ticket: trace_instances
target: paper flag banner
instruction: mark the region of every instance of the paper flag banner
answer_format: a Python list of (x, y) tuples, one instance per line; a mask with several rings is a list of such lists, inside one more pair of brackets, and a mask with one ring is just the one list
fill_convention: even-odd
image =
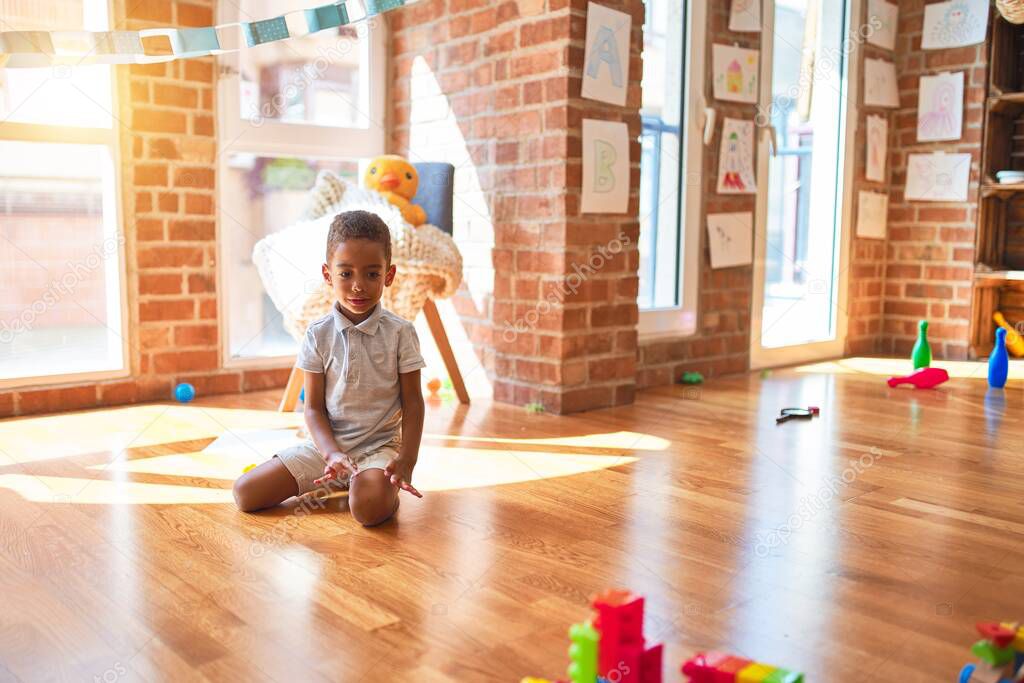
[(345, 1), (292, 12), (260, 21), (231, 23), (208, 27), (165, 27), (131, 31), (0, 31), (0, 68), (34, 68), (62, 64), (71, 65), (153, 63), (177, 59), (221, 54), (342, 26), (410, 4), (417, 0), (365, 0), (365, 6), (357, 0)]

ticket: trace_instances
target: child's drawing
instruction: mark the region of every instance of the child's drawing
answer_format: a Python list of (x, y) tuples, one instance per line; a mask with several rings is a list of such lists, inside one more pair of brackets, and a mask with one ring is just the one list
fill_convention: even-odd
[(752, 103), (756, 103), (757, 97), (759, 52), (725, 45), (713, 44), (713, 90), (715, 99)]
[(921, 43), (923, 49), (939, 49), (970, 45), (983, 42), (986, 34), (989, 12), (989, 0), (952, 0), (948, 2), (928, 4), (925, 9)]
[(750, 264), (752, 260), (752, 231), (753, 217), (750, 212), (739, 213), (709, 214), (707, 218), (708, 241), (712, 268), (719, 268)]
[(964, 72), (938, 74), (933, 76), (924, 76), (920, 77), (918, 111), (917, 141), (959, 140), (961, 136), (964, 86)]
[(761, 28), (760, 0), (732, 0), (730, 9), (729, 30), (736, 32), (759, 32)]
[(947, 154), (938, 152), (930, 154), (909, 154), (907, 164), (907, 176), (905, 192), (905, 199), (923, 201), (966, 201), (971, 164), (971, 154)]
[(884, 116), (867, 116), (867, 134), (866, 165), (865, 176), (867, 180), (875, 182), (885, 182), (885, 165), (887, 150), (888, 122)]
[(718, 194), (747, 194), (756, 192), (753, 161), (753, 136), (754, 126), (752, 121), (747, 121), (725, 118), (723, 122), (723, 127), (719, 158), (719, 172), (717, 190)]
[(899, 107), (899, 98), (894, 64), (888, 61), (868, 58), (864, 60), (864, 105), (892, 108)]
[(875, 192), (860, 191), (858, 204), (857, 237), (885, 239), (886, 235), (888, 200), (888, 194)]
[(867, 42), (890, 50), (894, 50), (897, 25), (898, 9), (896, 4), (890, 3), (885, 0), (869, 0), (868, 5)]

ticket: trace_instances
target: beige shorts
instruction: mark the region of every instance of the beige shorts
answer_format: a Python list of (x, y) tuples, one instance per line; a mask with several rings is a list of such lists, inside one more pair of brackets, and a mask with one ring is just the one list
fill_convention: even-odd
[[(302, 495), (318, 488), (312, 483), (324, 475), (325, 461), (312, 441), (308, 441), (279, 452), (275, 457), (279, 458), (297, 482), (299, 495)], [(397, 457), (397, 450), (391, 446), (384, 446), (367, 452), (353, 458), (358, 470), (375, 469), (383, 469), (391, 459)], [(347, 478), (338, 482), (342, 488), (347, 488), (348, 482)]]

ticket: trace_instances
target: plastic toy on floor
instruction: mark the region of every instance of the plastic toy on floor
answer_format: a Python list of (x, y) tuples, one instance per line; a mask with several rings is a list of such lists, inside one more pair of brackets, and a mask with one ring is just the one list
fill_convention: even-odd
[(412, 226), (418, 227), (426, 222), (426, 214), (423, 208), (410, 202), (416, 194), (419, 183), (419, 177), (416, 168), (400, 155), (382, 155), (373, 159), (364, 174), (364, 186), (368, 189), (377, 191), (390, 203), (399, 209), (404, 219)]
[(988, 365), (988, 382), (990, 387), (995, 388), (1003, 388), (1006, 383), (1008, 375), (1008, 356), (1006, 344), (1007, 331), (1003, 328), (997, 328), (994, 347), (990, 355)]
[(965, 665), (960, 672), (958, 683), (1018, 683), (1024, 679), (1024, 631), (1019, 622), (1011, 623), (979, 622), (975, 627), (983, 639), (974, 643), (970, 651), (980, 659), (978, 663)]
[(889, 387), (895, 387), (902, 384), (910, 384), (919, 389), (930, 389), (949, 380), (948, 372), (945, 369), (932, 367), (927, 367), (920, 369), (909, 375), (898, 377), (891, 377), (887, 380)]
[[(567, 672), (569, 683), (663, 683), (662, 662), (663, 648), (662, 644), (647, 644), (643, 635), (644, 611), (644, 598), (627, 590), (613, 589), (592, 597), (592, 606), (595, 611), (593, 618), (571, 626), (569, 632), (571, 643), (568, 651), (570, 663)], [(549, 683), (547, 679), (524, 677), (519, 683)]]
[(931, 360), (931, 350), (927, 338), (928, 321), (924, 320), (920, 320), (918, 324), (919, 334), (912, 351), (912, 357), (913, 369), (916, 370), (930, 366)]
[(1001, 327), (1007, 331), (1006, 340), (1007, 348), (1012, 355), (1016, 357), (1020, 357), (1024, 356), (1024, 339), (1018, 331), (1012, 326), (1007, 321), (1001, 312), (997, 311), (993, 315), (993, 320)]
[(720, 652), (711, 651), (699, 653), (682, 665), (682, 672), (687, 678), (688, 683), (720, 683), (726, 681), (740, 683), (804, 683), (804, 674), (795, 672)]

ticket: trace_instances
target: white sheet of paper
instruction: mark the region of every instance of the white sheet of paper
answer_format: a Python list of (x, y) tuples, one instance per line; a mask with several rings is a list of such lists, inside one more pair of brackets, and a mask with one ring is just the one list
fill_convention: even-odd
[(925, 5), (921, 44), (922, 49), (940, 49), (971, 45), (983, 42), (986, 35), (989, 13), (990, 0), (951, 0), (951, 1)]
[(582, 126), (583, 159), (581, 213), (625, 213), (628, 207), (629, 191), (629, 156), (628, 129), (626, 123), (589, 119), (583, 119)]
[(894, 51), (897, 28), (898, 12), (898, 5), (882, 0), (868, 0), (867, 42)]
[(729, 30), (735, 32), (761, 32), (761, 23), (760, 0), (732, 0), (730, 8)]
[(899, 102), (895, 66), (893, 62), (875, 59), (864, 59), (864, 105), (892, 108), (899, 107)]
[(756, 184), (753, 159), (754, 137), (754, 125), (752, 121), (724, 118), (719, 154), (719, 172), (716, 192), (720, 194), (756, 194)]
[(868, 191), (859, 191), (857, 233), (857, 237), (885, 239), (886, 235), (888, 200), (888, 194)]
[(917, 129), (917, 141), (928, 141), (960, 140), (962, 133), (962, 125), (964, 90), (964, 72), (920, 76)]
[(888, 122), (886, 117), (869, 115), (866, 120), (866, 159), (865, 176), (867, 180), (875, 182), (884, 182), (887, 150)]
[(589, 1), (588, 6), (585, 49), (581, 96), (622, 106), (626, 101), (629, 72), (629, 46), (632, 16)]
[(739, 102), (756, 103), (758, 98), (758, 85), (759, 51), (718, 44), (713, 44), (713, 94), (716, 99)]
[(711, 268), (720, 268), (752, 264), (752, 235), (753, 215), (749, 212), (736, 213), (710, 214), (706, 217), (711, 264)]
[(939, 152), (928, 154), (908, 154), (905, 199), (921, 201), (966, 201), (971, 167), (971, 154), (947, 154)]

